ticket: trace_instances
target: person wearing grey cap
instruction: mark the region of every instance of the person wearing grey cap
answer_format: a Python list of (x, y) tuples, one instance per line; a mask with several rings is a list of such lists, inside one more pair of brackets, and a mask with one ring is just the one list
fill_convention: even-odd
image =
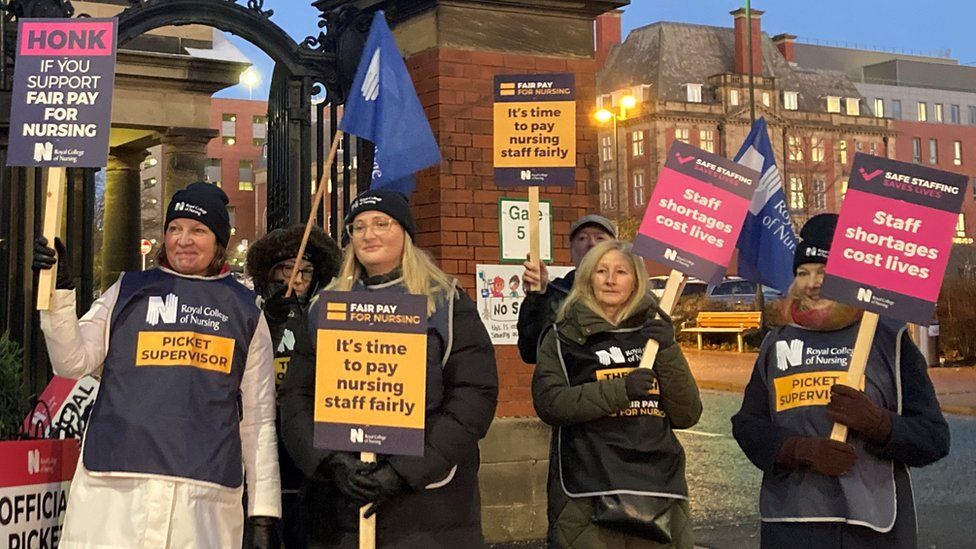
[[(535, 364), (537, 360), (537, 348), (543, 329), (555, 320), (557, 312), (573, 285), (575, 277), (575, 269), (563, 277), (550, 281), (544, 262), (536, 265), (526, 261), (524, 264), (525, 270), (522, 277), (526, 292), (526, 296), (522, 303), (517, 324), (519, 353), (523, 361), (528, 364)], [(569, 236), (571, 261), (577, 268), (588, 251), (601, 242), (616, 238), (616, 230), (611, 221), (605, 217), (594, 214), (588, 214), (571, 223)], [(539, 291), (530, 291), (531, 286), (537, 286)]]

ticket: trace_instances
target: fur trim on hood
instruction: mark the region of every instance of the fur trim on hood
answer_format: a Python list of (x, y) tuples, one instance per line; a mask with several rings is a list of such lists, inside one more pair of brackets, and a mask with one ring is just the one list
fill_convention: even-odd
[[(305, 229), (305, 224), (297, 224), (289, 227), (272, 231), (251, 245), (246, 256), (246, 273), (253, 278), (256, 292), (261, 295), (269, 282), (270, 271), (279, 262), (296, 257)], [(305, 251), (305, 259), (311, 262), (315, 269), (315, 277), (311, 286), (313, 291), (323, 288), (337, 275), (341, 260), (341, 254), (336, 242), (317, 226), (313, 226)]]

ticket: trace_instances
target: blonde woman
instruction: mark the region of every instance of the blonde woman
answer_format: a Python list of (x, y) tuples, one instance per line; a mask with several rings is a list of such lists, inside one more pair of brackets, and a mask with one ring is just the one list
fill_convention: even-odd
[(313, 401), (315, 382), (314, 328), (320, 310), (314, 303), (309, 315), (309, 330), (296, 346), (296, 354), (281, 388), (282, 436), (293, 458), (308, 478), (305, 494), (310, 521), (310, 546), (315, 547), (358, 547), (358, 508), (368, 502), (383, 504), (377, 519), (377, 542), (379, 547), (416, 548), (474, 548), (483, 546), (477, 473), (479, 465), (478, 441), (488, 432), (497, 401), (497, 374), (492, 345), (472, 300), (414, 244), (416, 227), (405, 198), (397, 192), (380, 190), (364, 192), (351, 204), (346, 229), (349, 238), (339, 275), (329, 290), (397, 292), (427, 296), (429, 314), (425, 453), (423, 457), (378, 456), (378, 465), (364, 464), (355, 454), (319, 450), (312, 446)]
[[(684, 467), (684, 452), (672, 428), (687, 428), (698, 422), (702, 409), (698, 389), (675, 337), (671, 321), (647, 292), (647, 273), (642, 259), (631, 251), (631, 244), (613, 240), (600, 243), (589, 251), (580, 265), (571, 291), (559, 312), (555, 324), (543, 335), (532, 385), (533, 401), (539, 417), (554, 428), (549, 477), (549, 546), (558, 548), (693, 547)], [(653, 369), (637, 368), (649, 338), (661, 344)]]

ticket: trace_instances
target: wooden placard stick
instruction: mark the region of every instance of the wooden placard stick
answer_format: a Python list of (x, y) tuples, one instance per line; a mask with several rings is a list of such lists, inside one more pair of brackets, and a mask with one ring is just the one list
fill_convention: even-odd
[[(337, 130), (333, 140), (328, 158), (312, 204), (303, 237), (297, 255), (293, 269), (289, 277), (288, 286), (285, 296), (286, 298), (291, 296), (293, 292), (295, 282), (299, 271), (302, 258), (305, 252), (306, 247), (318, 208), (321, 202), (328, 184), (328, 179), (343, 133), (341, 130)], [(335, 237), (341, 235), (332, 235)]]
[[(42, 234), (48, 241), (49, 247), (55, 248), (54, 239), (60, 234), (62, 205), (63, 201), (66, 176), (66, 167), (53, 167), (48, 169), (47, 185), (42, 230)], [(57, 263), (50, 269), (39, 270), (38, 288), (36, 310), (50, 310), (52, 297), (56, 286), (58, 264)]]
[[(530, 186), (528, 190), (529, 237), (529, 263), (539, 268), (540, 274), (542, 269), (540, 256), (539, 213), (539, 186)], [(542, 290), (541, 284), (534, 284), (530, 286), (530, 291), (538, 292)]]
[[(672, 270), (666, 283), (664, 293), (659, 304), (661, 308), (669, 315), (672, 313), (685, 283), (686, 278), (684, 274), (677, 270)], [(652, 368), (659, 349), (659, 343), (653, 339), (649, 339), (645, 345), (644, 352), (639, 367), (646, 368)]]
[[(359, 549), (375, 549), (376, 545), (376, 513), (368, 518), (364, 517), (365, 512), (369, 505), (368, 504), (360, 508), (359, 535)], [(360, 460), (365, 463), (376, 463), (376, 454), (364, 452), (360, 454)]]
[[(879, 318), (877, 313), (865, 312), (862, 318), (854, 348), (850, 360), (847, 379), (841, 384), (860, 390), (862, 379), (865, 373)], [(830, 436), (831, 440), (845, 442), (847, 438), (848, 426), (835, 422)]]

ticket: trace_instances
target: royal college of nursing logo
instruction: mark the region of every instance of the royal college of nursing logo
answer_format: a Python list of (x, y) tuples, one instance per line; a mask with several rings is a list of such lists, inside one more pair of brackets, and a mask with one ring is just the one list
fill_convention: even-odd
[(172, 324), (176, 323), (178, 310), (178, 297), (170, 292), (165, 298), (165, 302), (162, 297), (154, 296), (150, 296), (147, 311), (146, 322), (152, 326), (157, 326), (161, 319), (164, 324)]
[(803, 362), (804, 346), (803, 340), (794, 339), (789, 341), (776, 341), (776, 352), (777, 368), (782, 371), (786, 371), (790, 367), (800, 366)]

